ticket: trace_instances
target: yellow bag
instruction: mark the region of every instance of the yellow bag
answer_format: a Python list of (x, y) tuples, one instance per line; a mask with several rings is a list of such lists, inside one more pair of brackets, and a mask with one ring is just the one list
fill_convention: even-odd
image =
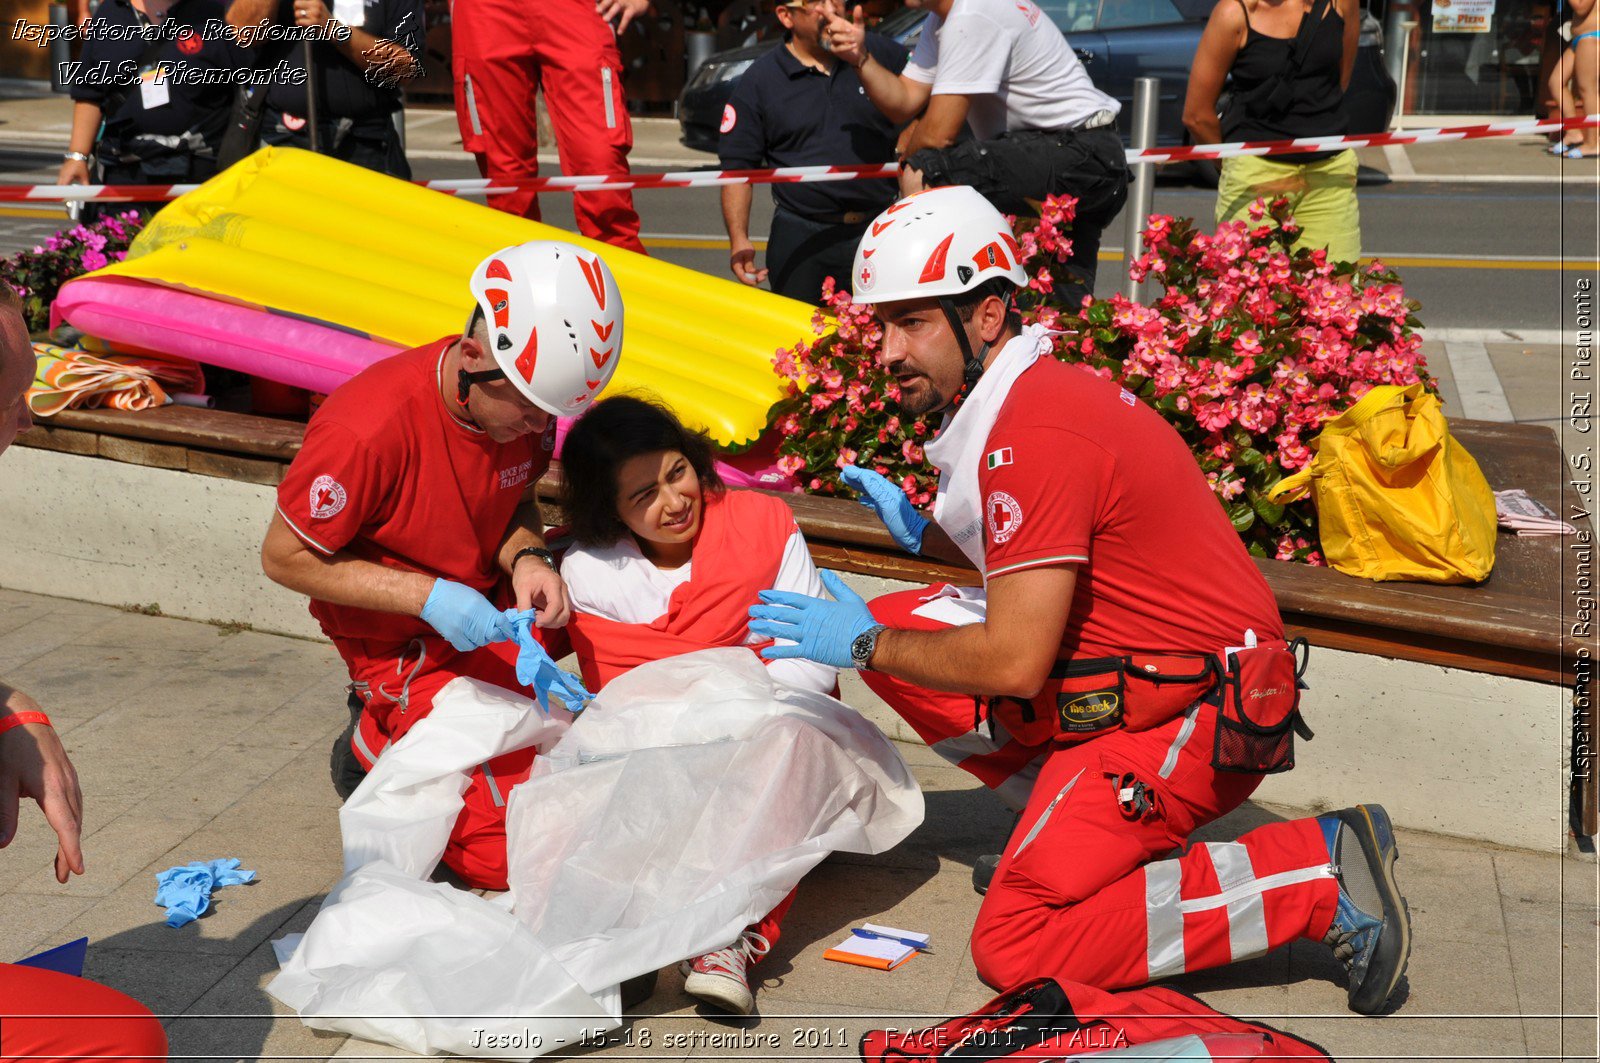
[(1473, 457), (1451, 436), (1437, 397), (1416, 386), (1377, 386), (1338, 418), (1326, 424), (1310, 445), (1317, 455), (1307, 467), (1281, 481), (1267, 493), (1272, 502), (1292, 501), (1311, 493), (1319, 516), (1321, 545), (1330, 565), (1343, 573), (1375, 580), (1407, 580), (1440, 583), (1475, 583), (1488, 577), (1495, 559), (1496, 513), (1493, 493)]

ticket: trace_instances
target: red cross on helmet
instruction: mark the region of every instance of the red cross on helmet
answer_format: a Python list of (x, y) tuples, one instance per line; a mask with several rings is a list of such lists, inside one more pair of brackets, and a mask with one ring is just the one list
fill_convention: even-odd
[(611, 380), (620, 359), (623, 336), (623, 303), (613, 274), (598, 254), (561, 241), (533, 241), (499, 250), (479, 263), (471, 275), (470, 288), (487, 324), (490, 352), (507, 379), (526, 399), (555, 417), (571, 417), (581, 412)]

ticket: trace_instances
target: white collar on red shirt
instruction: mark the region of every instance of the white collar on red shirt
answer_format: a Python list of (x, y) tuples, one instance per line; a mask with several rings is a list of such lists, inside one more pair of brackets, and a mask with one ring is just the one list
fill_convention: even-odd
[(940, 469), (939, 485), (933, 509), (934, 519), (981, 572), (985, 573), (985, 537), (983, 533), (983, 501), (980, 496), (978, 474), (992, 428), (1015, 382), (1027, 369), (1053, 349), (1053, 337), (1059, 333), (1037, 325), (1029, 325), (1004, 346), (954, 413), (948, 416), (939, 433), (925, 448), (927, 459)]

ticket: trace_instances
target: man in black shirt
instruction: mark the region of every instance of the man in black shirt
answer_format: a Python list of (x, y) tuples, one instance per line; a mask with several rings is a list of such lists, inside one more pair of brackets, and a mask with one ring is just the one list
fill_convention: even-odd
[[(719, 152), (723, 168), (881, 163), (893, 160), (897, 129), (869, 100), (853, 67), (836, 60), (820, 43), (820, 31), (835, 0), (789, 0), (775, 9), (786, 32), (784, 43), (755, 61), (743, 76), (723, 114)], [(897, 197), (892, 180), (865, 180), (771, 185), (775, 208), (767, 250), (767, 269), (757, 269), (748, 227), (753, 192), (750, 185), (729, 185), (722, 188), (722, 210), (730, 241), (730, 269), (739, 280), (754, 287), (769, 278), (772, 291), (805, 301), (818, 302), (825, 277), (847, 286), (856, 246), (868, 223)], [(898, 43), (876, 34), (867, 34), (866, 46), (882, 65), (899, 72), (908, 56)]]
[[(241, 31), (267, 21), (289, 26), (324, 29), (333, 24), (350, 32), (326, 35), (338, 39), (313, 42), (315, 82), (294, 84), (275, 78), (269, 88), (261, 124), (262, 142), (309, 148), (307, 91), (315, 91), (318, 122), (318, 148), (321, 153), (404, 179), (411, 177), (400, 133), (403, 115), (400, 83), (422, 73), (420, 58), (424, 44), (423, 0), (231, 0), (227, 15), (228, 23)], [(270, 66), (282, 60), (301, 67), (304, 44), (297, 40), (252, 41), (260, 64)]]
[(184, 183), (203, 180), (215, 174), (215, 150), (224, 130), (237, 82), (221, 75), (250, 65), (250, 56), (225, 37), (201, 33), (208, 22), (222, 17), (222, 0), (103, 0), (93, 15), (99, 30), (86, 40), (77, 63), (66, 63), (62, 72), (74, 102), (69, 148), (58, 176), (59, 184), (90, 183), (90, 163), (98, 157), (97, 182), (137, 184)]

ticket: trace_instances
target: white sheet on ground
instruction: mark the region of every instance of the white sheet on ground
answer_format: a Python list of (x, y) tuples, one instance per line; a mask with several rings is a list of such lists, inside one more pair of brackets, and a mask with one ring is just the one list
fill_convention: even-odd
[[(487, 1055), (480, 1038), (487, 1018), (512, 1015), (542, 1042), (487, 1057), (520, 1059), (576, 1044), (580, 1030), (618, 1026), (618, 982), (731, 942), (742, 929), (769, 911), (831, 850), (878, 854), (897, 844), (923, 820), (922, 794), (892, 743), (851, 709), (826, 696), (774, 687), (760, 662), (745, 649), (721, 649), (655, 662), (616, 680), (575, 722), (558, 711), (547, 721), (527, 698), (471, 680), (455, 680), (441, 691), (429, 716), (387, 750), (341, 812), (347, 872), (304, 935), (276, 942), (283, 968), (267, 989), (315, 1028), (345, 1032), (415, 1052)], [(441, 855), (473, 766), (530, 743), (542, 750), (531, 777), (511, 793), (508, 808), (509, 895), (492, 901), (426, 879)]]

